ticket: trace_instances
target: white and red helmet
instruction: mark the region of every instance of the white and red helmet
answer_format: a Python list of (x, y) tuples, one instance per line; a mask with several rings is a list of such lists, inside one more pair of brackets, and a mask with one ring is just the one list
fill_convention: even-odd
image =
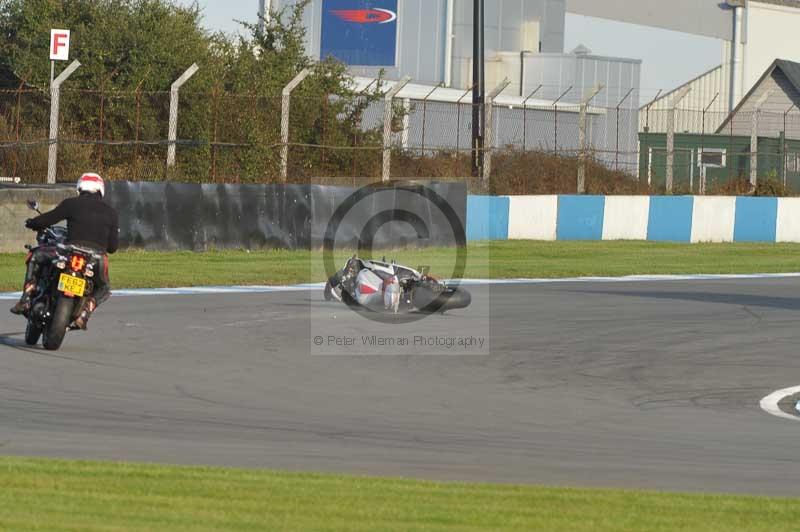
[(99, 193), (104, 198), (105, 188), (104, 181), (101, 176), (95, 173), (84, 173), (79, 179), (76, 186), (78, 193), (86, 192), (87, 193)]

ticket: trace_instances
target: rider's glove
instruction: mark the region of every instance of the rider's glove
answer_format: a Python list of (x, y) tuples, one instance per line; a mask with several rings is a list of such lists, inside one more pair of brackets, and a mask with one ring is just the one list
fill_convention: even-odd
[(29, 229), (34, 229), (33, 224), (33, 219), (27, 219), (25, 222), (25, 227)]

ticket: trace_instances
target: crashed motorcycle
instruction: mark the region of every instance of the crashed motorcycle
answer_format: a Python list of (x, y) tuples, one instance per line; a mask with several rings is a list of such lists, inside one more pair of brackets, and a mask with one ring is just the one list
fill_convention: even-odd
[(471, 294), (462, 287), (442, 282), (428, 274), (427, 268), (421, 267), (419, 271), (393, 262), (365, 260), (354, 256), (346, 263), (344, 267), (329, 279), (324, 290), (325, 301), (337, 300), (353, 307), (359, 307), (374, 311), (398, 314), (415, 311), (423, 313), (441, 313), (468, 307), (471, 302)]
[[(58, 350), (61, 346), (67, 331), (78, 316), (87, 297), (92, 296), (94, 288), (93, 281), (95, 265), (102, 264), (102, 257), (93, 250), (66, 243), (67, 237), (67, 227), (56, 225), (37, 232), (37, 246), (24, 246), (29, 252), (28, 260), (38, 250), (46, 250), (48, 258), (40, 267), (37, 277), (37, 285), (31, 299), (30, 309), (23, 314), (27, 319), (25, 338), (26, 345), (36, 345), (41, 337), (45, 350)], [(27, 206), (41, 215), (37, 202), (29, 201)]]

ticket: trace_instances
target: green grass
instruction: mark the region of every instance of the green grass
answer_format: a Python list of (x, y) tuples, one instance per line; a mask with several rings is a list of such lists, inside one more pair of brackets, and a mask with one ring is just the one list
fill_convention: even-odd
[(445, 483), (199, 467), (161, 466), (14, 458), (0, 458), (0, 529), (17, 531), (38, 530), (56, 531), (127, 530), (167, 531), (200, 530), (316, 530), (379, 531), (383, 530), (470, 531), (677, 531), (795, 531), (800, 521), (800, 500), (735, 496), (677, 494), (633, 491), (570, 489), (504, 485)]
[[(617, 276), (637, 274), (745, 273), (783, 273), (800, 271), (800, 244), (703, 244), (697, 245), (639, 242), (548, 242), (514, 241), (472, 244), (467, 250), (467, 278), (545, 278), (587, 276)], [(111, 263), (112, 284), (118, 288), (136, 288), (219, 285), (286, 284), (324, 280), (320, 252), (278, 250), (257, 252), (232, 251), (196, 253), (186, 252), (171, 253), (131, 251), (112, 256)], [(387, 253), (388, 257), (413, 267), (423, 264), (431, 266), (434, 274), (449, 276), (453, 270), (456, 254), (455, 249), (432, 249), (428, 250), (400, 250)], [(21, 254), (0, 254), (0, 291), (18, 290), (23, 271)], [(336, 260), (337, 267), (344, 261), (346, 253), (339, 253)]]

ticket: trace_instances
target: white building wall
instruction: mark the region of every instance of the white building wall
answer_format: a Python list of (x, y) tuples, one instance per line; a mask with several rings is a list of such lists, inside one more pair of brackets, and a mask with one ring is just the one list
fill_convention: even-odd
[[(744, 14), (743, 33), (743, 44), (740, 49), (741, 74), (735, 82), (737, 99), (733, 105), (738, 105), (776, 59), (784, 59), (800, 63), (800, 9), (756, 0), (750, 0)], [(692, 89), (678, 107), (675, 129), (682, 132), (701, 133), (703, 124), (703, 109), (709, 106), (715, 94), (719, 93), (719, 97), (708, 110), (705, 117), (705, 132), (713, 132), (720, 126), (731, 110), (729, 106), (729, 96), (731, 88), (732, 61), (731, 52), (733, 44), (729, 41), (723, 41), (722, 65), (685, 84)], [(648, 102), (642, 102), (640, 117), (640, 130), (648, 126), (651, 132), (666, 132), (668, 115), (676, 89), (651, 103), (649, 117), (647, 112)]]
[(800, 62), (800, 9), (755, 1), (749, 1), (746, 17), (745, 34), (746, 43), (744, 55), (743, 82), (744, 86), (742, 96), (747, 93), (776, 59), (782, 59)]

